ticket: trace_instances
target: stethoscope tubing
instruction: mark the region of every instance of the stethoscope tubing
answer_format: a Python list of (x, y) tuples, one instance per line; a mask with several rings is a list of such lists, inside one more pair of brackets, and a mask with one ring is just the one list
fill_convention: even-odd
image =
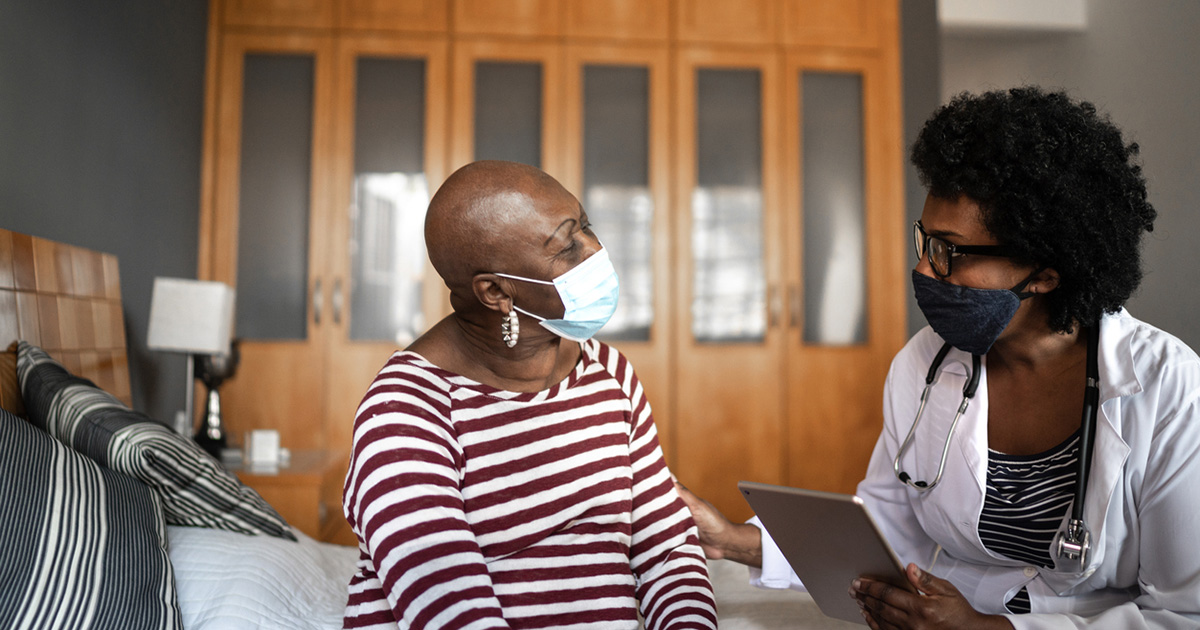
[(914, 437), (916, 428), (923, 414), (929, 395), (936, 380), (938, 371), (948, 353), (952, 347), (949, 343), (944, 343), (931, 364), (926, 376), (925, 382), (916, 416), (894, 460), (894, 471), (898, 479), (920, 492), (926, 492), (937, 486), (941, 479), (947, 459), (952, 436), (960, 419), (965, 412), (978, 387), (980, 375), (981, 359), (979, 355), (972, 355), (972, 369), (963, 389), (963, 397), (945, 439), (937, 472), (932, 482), (912, 480), (908, 474), (900, 469), (900, 462), (905, 452), (910, 446)]

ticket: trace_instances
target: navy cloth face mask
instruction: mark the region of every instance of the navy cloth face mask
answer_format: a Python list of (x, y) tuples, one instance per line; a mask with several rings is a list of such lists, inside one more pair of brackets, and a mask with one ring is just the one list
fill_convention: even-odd
[(1037, 271), (1011, 289), (982, 289), (957, 285), (923, 275), (914, 269), (912, 273), (912, 281), (918, 305), (930, 326), (948, 343), (958, 349), (973, 355), (985, 355), (1015, 314), (1022, 300), (1031, 297), (1032, 293), (1022, 292)]

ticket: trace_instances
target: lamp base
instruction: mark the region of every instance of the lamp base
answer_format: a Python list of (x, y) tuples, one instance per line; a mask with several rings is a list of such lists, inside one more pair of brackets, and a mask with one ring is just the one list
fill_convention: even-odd
[(195, 442), (215, 458), (221, 460), (222, 452), (227, 446), (227, 436), (221, 420), (219, 393), (213, 388), (208, 391), (204, 418), (199, 429), (194, 437)]

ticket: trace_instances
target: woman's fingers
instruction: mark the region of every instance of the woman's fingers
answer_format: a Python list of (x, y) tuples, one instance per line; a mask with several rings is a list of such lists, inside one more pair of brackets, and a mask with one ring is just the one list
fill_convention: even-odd
[(852, 582), (851, 593), (859, 602), (867, 616), (869, 625), (880, 630), (888, 630), (911, 627), (910, 613), (918, 603), (916, 599), (921, 596), (886, 582), (859, 577)]

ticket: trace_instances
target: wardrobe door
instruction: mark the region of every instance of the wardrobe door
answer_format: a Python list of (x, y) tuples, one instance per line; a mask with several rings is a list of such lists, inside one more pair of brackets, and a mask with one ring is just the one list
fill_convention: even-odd
[(348, 450), (355, 412), (368, 386), (391, 354), (409, 345), (449, 311), (444, 286), (428, 262), (423, 231), (424, 217), (431, 196), (445, 176), (446, 47), (445, 43), (362, 36), (341, 38), (337, 53), (333, 206), (340, 209), (330, 229), (330, 296), (328, 365), (325, 397), (331, 444)]
[(669, 37), (670, 23), (670, 0), (588, 0), (583, 2), (565, 2), (563, 6), (564, 36), (572, 43), (579, 40), (614, 40), (667, 43)]
[(902, 137), (898, 101), (888, 88), (895, 75), (886, 72), (885, 61), (873, 54), (793, 54), (788, 57), (786, 74), (786, 155), (784, 280), (788, 288), (786, 349), (789, 485), (851, 493), (863, 477), (882, 424), (882, 388), (891, 359), (904, 343), (906, 333), (904, 296), (909, 289), (908, 272), (913, 262), (905, 257), (908, 231), (894, 199), (902, 199)]
[(675, 38), (682, 43), (729, 44), (757, 46), (777, 43), (779, 36), (780, 25), (779, 14), (779, 3), (774, 0), (742, 0), (735, 2), (724, 0), (678, 0), (675, 5)]
[(454, 47), (452, 87), (453, 101), (451, 171), (474, 160), (495, 159), (519, 162), (538, 167), (559, 179), (562, 175), (560, 48), (556, 45), (486, 40), (460, 40)]
[(322, 400), (325, 300), (330, 278), (325, 272), (329, 216), (329, 134), (328, 124), (331, 84), (331, 41), (323, 37), (228, 35), (223, 39), (217, 101), (219, 124), (216, 131), (213, 205), (203, 211), (201, 277), (231, 283), (237, 290), (235, 335), (242, 340), (239, 372), (222, 387), (223, 416), (233, 437), (250, 428), (286, 429), (290, 448), (315, 448), (323, 445)]
[(231, 27), (302, 28), (316, 29), (333, 27), (337, 10), (336, 0), (223, 0), (209, 4), (215, 10), (220, 7), (222, 23)]
[(783, 328), (779, 270), (779, 133), (780, 80), (777, 56), (769, 53), (738, 53), (683, 50), (676, 68), (676, 136), (678, 157), (675, 202), (676, 287), (675, 302), (675, 471), (680, 480), (735, 520), (750, 514), (735, 485), (740, 479), (779, 483), (785, 474), (781, 358)]
[(668, 60), (666, 47), (612, 47), (576, 45), (568, 47), (565, 68), (565, 96), (563, 110), (566, 121), (563, 184), (579, 198), (618, 272), (621, 289), (616, 313), (597, 337), (617, 348), (631, 361), (652, 407), (663, 449), (671, 460), (672, 409), (670, 359), (672, 308), (670, 292), (669, 151)]
[(421, 34), (446, 33), (449, 27), (449, 12), (448, 3), (443, 0), (341, 0), (337, 3), (338, 25), (341, 29), (360, 29), (366, 31), (392, 31)]
[(478, 35), (553, 38), (560, 34), (560, 16), (564, 2), (557, 0), (453, 0), (452, 7), (455, 33), (472, 37)]

